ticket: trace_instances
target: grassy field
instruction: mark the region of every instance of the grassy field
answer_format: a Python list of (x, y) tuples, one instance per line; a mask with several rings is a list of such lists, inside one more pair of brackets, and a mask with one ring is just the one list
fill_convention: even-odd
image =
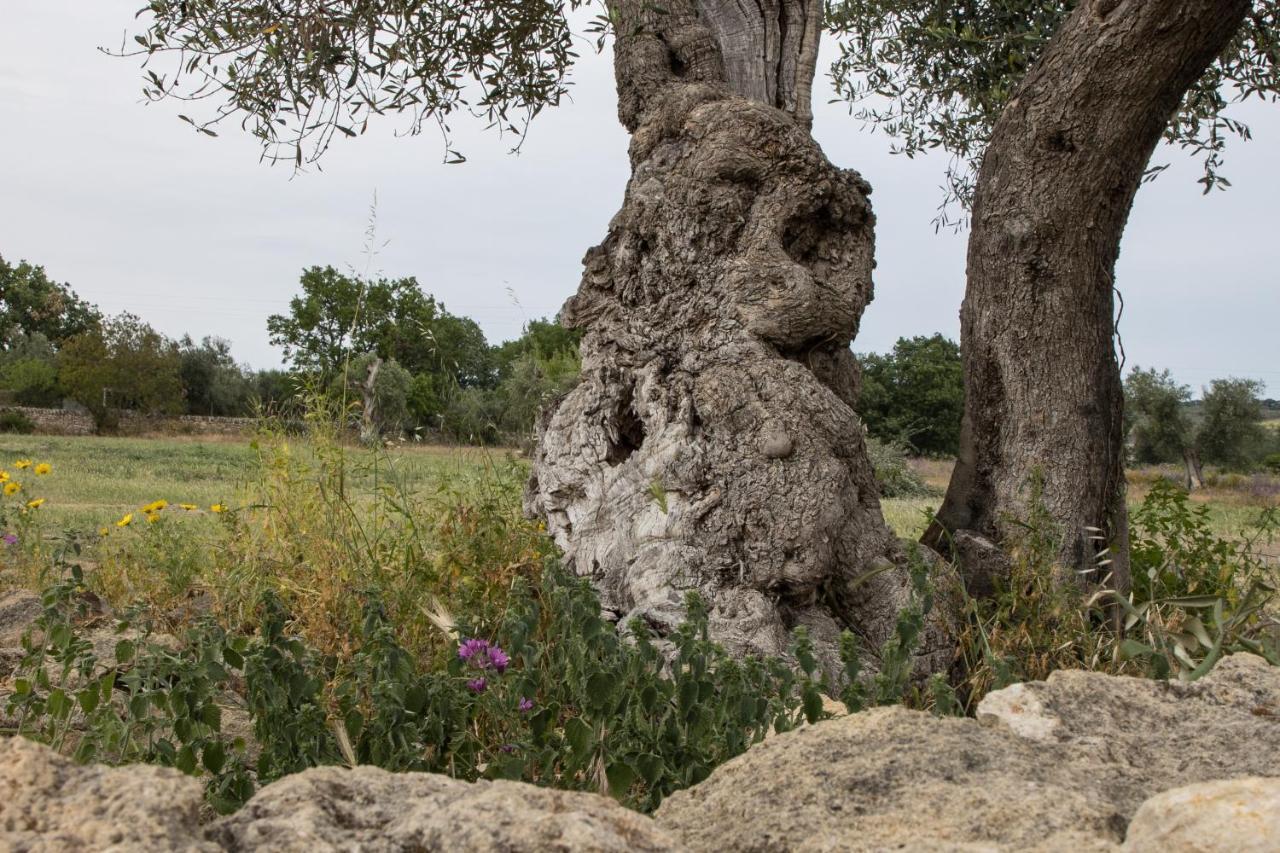
[[(1212, 529), (1218, 536), (1235, 537), (1255, 523), (1263, 509), (1280, 506), (1280, 476), (1260, 474), (1250, 475), (1208, 474), (1206, 488), (1194, 491), (1191, 496), (1193, 502), (1207, 506)], [(923, 532), (933, 512), (940, 504), (951, 474), (952, 461), (921, 459), (911, 463), (927, 484), (938, 492), (938, 497), (886, 499), (882, 502), (886, 520), (901, 537), (916, 538)], [(1181, 469), (1151, 467), (1128, 471), (1129, 500), (1131, 508), (1140, 503), (1148, 493), (1153, 482), (1161, 476), (1179, 480), (1182, 474)], [(1280, 541), (1260, 546), (1260, 551), (1280, 559)]]
[[(250, 441), (140, 438), (74, 437), (0, 435), (0, 470), (8, 470), (13, 479), (23, 483), (26, 495), (48, 499), (42, 510), (51, 526), (92, 531), (161, 498), (173, 505), (191, 503), (206, 511), (212, 504), (236, 505), (248, 480), (259, 475), (259, 453)], [(390, 453), (395, 475), (419, 492), (483, 472), (485, 466), (504, 462), (506, 451), (404, 445)], [(368, 486), (376, 476), (387, 474), (371, 465), (373, 453), (351, 449), (353, 485)], [(13, 466), (19, 458), (52, 464), (53, 472), (41, 478)]]
[[(0, 436), (0, 468), (25, 481), (31, 495), (48, 498), (43, 509), (53, 527), (94, 530), (153, 500), (195, 504), (206, 510), (212, 503), (235, 505), (247, 480), (258, 473), (259, 455), (250, 441), (177, 439), (22, 436)], [(480, 478), (487, 466), (506, 464), (510, 451), (468, 448), (403, 445), (391, 451), (388, 457), (400, 482), (419, 494), (467, 478)], [(1223, 475), (1210, 478), (1210, 487), (1193, 493), (1193, 500), (1208, 505), (1215, 530), (1221, 534), (1236, 534), (1255, 520), (1261, 508), (1280, 505), (1280, 477)], [(902, 537), (915, 538), (923, 531), (932, 512), (939, 506), (953, 466), (947, 460), (913, 460), (912, 465), (939, 496), (884, 500), (885, 519)], [(387, 475), (369, 463), (374, 455), (351, 448), (353, 486), (372, 486), (374, 477)], [(1130, 472), (1130, 496), (1134, 504), (1142, 500), (1156, 476), (1179, 476), (1176, 470), (1143, 469)], [(21, 457), (54, 465), (51, 475), (37, 478), (12, 466)], [(1271, 547), (1280, 555), (1280, 542)]]

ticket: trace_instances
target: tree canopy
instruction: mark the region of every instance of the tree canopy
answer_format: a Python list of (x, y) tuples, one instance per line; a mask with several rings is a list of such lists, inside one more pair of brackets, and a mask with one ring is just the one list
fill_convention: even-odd
[(49, 279), (43, 268), (22, 261), (12, 266), (0, 256), (0, 350), (12, 349), (23, 336), (39, 335), (56, 347), (65, 339), (89, 330), (100, 321), (101, 316), (96, 307), (82, 300), (66, 285)]
[(136, 316), (125, 313), (107, 319), (97, 326), (66, 341), (58, 354), (60, 381), (67, 393), (93, 413), (99, 428), (110, 427), (113, 414), (118, 409), (130, 408), (149, 413), (177, 414), (182, 409), (182, 391), (177, 344), (169, 340)]
[(891, 353), (860, 355), (864, 383), (859, 399), (859, 411), (871, 435), (882, 441), (902, 444), (918, 453), (934, 455), (953, 455), (958, 451), (961, 419), (964, 405), (963, 370), (959, 347), (941, 334), (898, 339)]
[(320, 4), (298, 0), (266, 3), (250, 0), (152, 0), (137, 13), (145, 23), (134, 39), (146, 61), (144, 96), (153, 101), (169, 97), (217, 103), (210, 118), (183, 117), (204, 133), (217, 135), (211, 127), (234, 116), (263, 143), (265, 156), (290, 160), (299, 165), (321, 156), (336, 134), (354, 136), (363, 133), (371, 116), (391, 113), (408, 116), (408, 132), (415, 133), (431, 122), (448, 138), (450, 116), (467, 112), (517, 136), (542, 107), (557, 104), (566, 91), (566, 74), (576, 56), (567, 14), (586, 0), (429, 0), (334, 0)]
[(1125, 427), (1132, 445), (1132, 454), (1135, 461), (1142, 464), (1152, 464), (1181, 461), (1185, 451), (1193, 441), (1192, 425), (1184, 407), (1191, 399), (1190, 388), (1176, 382), (1168, 370), (1158, 371), (1135, 366), (1125, 381)]
[[(831, 72), (839, 96), (848, 101), (857, 118), (889, 134), (899, 152), (910, 156), (939, 147), (951, 154), (946, 201), (967, 205), (972, 198), (977, 168), (995, 123), (1020, 80), (1039, 57), (1056, 30), (1078, 4), (1072, 0), (834, 0), (828, 4), (827, 27), (839, 37), (840, 53)], [(1228, 138), (1250, 139), (1249, 127), (1231, 116), (1231, 104), (1255, 97), (1273, 101), (1280, 97), (1280, 1), (1255, 0), (1252, 10), (1230, 46), (1187, 93), (1165, 136), (1202, 160), (1205, 191), (1231, 183), (1219, 172)], [(943, 221), (952, 223), (944, 203)]]
[[(567, 76), (577, 56), (569, 14), (590, 0), (434, 0), (424, 3), (401, 0), (337, 0), (323, 4), (237, 0), (153, 0), (137, 13), (141, 24), (128, 55), (145, 57), (144, 96), (152, 100), (169, 98), (212, 103), (212, 114), (182, 117), (209, 136), (220, 122), (234, 118), (263, 143), (265, 157), (302, 163), (319, 159), (336, 134), (355, 136), (364, 132), (372, 115), (406, 115), (409, 133), (434, 125), (444, 135), (448, 160), (465, 159), (447, 146), (450, 119), (458, 114), (475, 116), (501, 131), (519, 134), (544, 107), (557, 105), (568, 90)], [(969, 203), (977, 167), (995, 122), (1016, 86), (1077, 2), (1060, 0), (828, 0), (824, 26), (839, 38), (840, 54), (830, 70), (838, 93), (861, 120), (887, 133), (907, 156), (939, 147), (952, 155), (946, 200)], [(1188, 92), (1165, 137), (1202, 159), (1205, 190), (1230, 185), (1220, 170), (1228, 138), (1249, 139), (1249, 127), (1232, 116), (1231, 104), (1252, 98), (1275, 100), (1280, 94), (1280, 0), (1258, 0), (1231, 45)], [(602, 43), (614, 22), (604, 13), (585, 29)]]
[(493, 373), (489, 348), (478, 325), (472, 319), (451, 315), (434, 298), (424, 293), (415, 278), (365, 280), (340, 273), (331, 266), (307, 268), (300, 278), (302, 293), (291, 300), (289, 314), (268, 317), (268, 330), (272, 344), (282, 347), (296, 370), (318, 373), (327, 382), (341, 372), (349, 356), (373, 353), (385, 360), (394, 360), (412, 374), (426, 373), (449, 377), (461, 386), (489, 383)]

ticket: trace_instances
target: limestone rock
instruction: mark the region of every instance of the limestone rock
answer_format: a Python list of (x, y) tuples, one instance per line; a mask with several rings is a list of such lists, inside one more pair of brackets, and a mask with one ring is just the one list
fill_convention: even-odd
[(1178, 851), (1195, 851), (1199, 853), (1269, 853), (1280, 849), (1280, 779), (1253, 777), (1192, 785), (1163, 792), (1144, 802), (1132, 820), (1124, 847), (1125, 853), (1174, 853)]
[(268, 850), (278, 853), (327, 853), (331, 851), (360, 851), (364, 853), (394, 853), (419, 851), (677, 851), (676, 843), (648, 817), (629, 811), (610, 799), (590, 794), (559, 791), (506, 781), (467, 783), (439, 775), (415, 773), (395, 774), (372, 767), (316, 768), (285, 778), (264, 788), (242, 810), (210, 826), (208, 836), (230, 852)]
[(1280, 775), (1280, 671), (1256, 655), (1239, 654), (1226, 657), (1205, 677), (1189, 684), (1112, 676), (1087, 671), (1058, 671), (1045, 681), (1024, 684), (991, 693), (978, 705), (978, 721), (1041, 743), (1067, 745), (1075, 754), (1087, 754), (1124, 767), (1129, 775), (1141, 778), (1150, 792), (1195, 782), (1252, 775)]
[[(657, 812), (657, 822), (693, 850), (1027, 850), (1060, 851), (1118, 850), (1131, 820), (1147, 798), (1171, 788), (1219, 779), (1280, 776), (1280, 670), (1251, 655), (1229, 656), (1203, 680), (1187, 685), (1075, 672), (1057, 673), (1046, 682), (1021, 685), (991, 694), (981, 705), (980, 720), (942, 719), (899, 708), (884, 708), (829, 721), (771, 738), (717, 769), (704, 783), (670, 797)], [(1250, 807), (1261, 813), (1272, 807), (1260, 799)]]
[(966, 720), (934, 718), (925, 713), (890, 706), (844, 717), (771, 738), (719, 768), (704, 783), (669, 797), (657, 813), (658, 822), (694, 850), (756, 850), (760, 851), (926, 849), (941, 850), (1110, 850), (1122, 840), (1125, 820), (1085, 767), (1071, 766), (1066, 749), (1035, 745)]
[(18, 853), (38, 853), (75, 850), (92, 851), (187, 851), (194, 853), (217, 850), (216, 846), (200, 838), (198, 824), (202, 795), (202, 783), (171, 769), (141, 765), (117, 768), (78, 765), (43, 746), (19, 737), (0, 740), (0, 848)]

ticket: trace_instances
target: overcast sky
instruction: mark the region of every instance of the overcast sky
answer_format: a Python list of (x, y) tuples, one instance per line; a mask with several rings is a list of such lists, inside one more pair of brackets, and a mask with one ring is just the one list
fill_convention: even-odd
[[(583, 251), (603, 238), (627, 180), (626, 135), (616, 120), (610, 59), (583, 46), (583, 58), (574, 73), (573, 101), (538, 118), (520, 156), (508, 155), (509, 142), (459, 120), (455, 140), (470, 162), (444, 166), (438, 137), (396, 138), (393, 118), (356, 140), (336, 143), (317, 170), (300, 175), (259, 162), (256, 141), (229, 124), (217, 139), (200, 136), (177, 118), (178, 104), (142, 105), (137, 62), (104, 56), (98, 46), (118, 47), (142, 0), (0, 0), (0, 256), (38, 263), (109, 314), (130, 309), (169, 335), (215, 335), (230, 339), (237, 357), (257, 367), (277, 366), (280, 356), (266, 342), (265, 318), (286, 309), (303, 267), (322, 264), (365, 270), (364, 235), (376, 192), (379, 250), (371, 270), (393, 277), (413, 276), (453, 312), (474, 317), (492, 342), (517, 336), (526, 320), (554, 314), (577, 285)], [(1261, 379), (1280, 397), (1280, 104), (1239, 110), (1257, 138), (1228, 152), (1229, 192), (1201, 196), (1196, 166), (1174, 150), (1156, 154), (1175, 167), (1140, 192), (1124, 241), (1117, 279), (1127, 307), (1120, 327), (1129, 365), (1169, 367), (1180, 380), (1197, 388), (1216, 376), (1235, 375)], [(857, 169), (871, 182), (878, 221), (876, 295), (853, 347), (859, 351), (886, 351), (899, 336), (941, 332), (957, 338), (966, 234), (935, 233), (932, 225), (945, 159), (891, 157), (887, 137), (863, 131), (820, 79), (815, 94), (815, 135), (835, 164)]]

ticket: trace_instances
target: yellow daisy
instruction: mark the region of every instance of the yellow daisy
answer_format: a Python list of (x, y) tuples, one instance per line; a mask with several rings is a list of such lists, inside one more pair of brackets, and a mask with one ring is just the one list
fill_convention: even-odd
[(44, 498), (40, 498), (29, 501), (27, 504), (27, 507), (33, 509), (37, 509), (45, 503), (46, 499)]
[(36, 475), (43, 476), (52, 472), (52, 466), (48, 463), (40, 463), (35, 466), (34, 471)]
[(214, 513), (222, 513), (226, 511), (226, 505), (219, 503), (211, 505), (210, 511)]
[(32, 463), (31, 459), (20, 459), (16, 460), (14, 464), (16, 468), (21, 469), (25, 469), (31, 467)]
[(154, 523), (160, 520), (161, 516), (159, 512), (151, 512), (146, 514), (146, 519), (147, 523)]
[(9, 481), (10, 476), (8, 472), (0, 469), (0, 483)]
[(128, 513), (119, 520), (116, 524), (116, 526), (121, 528), (129, 526), (133, 522), (134, 516), (132, 513)]
[(188, 512), (197, 510), (198, 508), (195, 504), (185, 503), (178, 504), (181, 509)]
[(141, 508), (142, 512), (149, 514), (155, 513), (165, 509), (168, 505), (166, 500), (161, 499), (152, 502), (146, 505)]
[(4, 487), (3, 491), (6, 496), (9, 496), (17, 493), (21, 489), (21, 485), (17, 482), (7, 482)]
[(104, 526), (100, 528), (98, 532), (101, 537), (105, 537), (109, 535), (109, 528)]

